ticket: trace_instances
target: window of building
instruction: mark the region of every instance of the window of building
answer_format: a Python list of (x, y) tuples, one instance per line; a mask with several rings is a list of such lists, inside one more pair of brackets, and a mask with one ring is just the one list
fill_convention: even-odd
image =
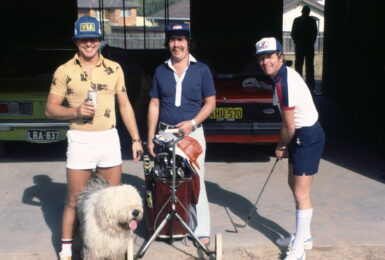
[(124, 10), (124, 12), (121, 8), (120, 11), (120, 17), (123, 17), (121, 18), (126, 17), (132, 16), (131, 15), (131, 10), (127, 9), (129, 10)]
[(95, 17), (101, 22), (104, 39), (110, 46), (128, 49), (164, 49), (165, 28), (168, 23), (177, 21), (179, 22), (190, 23), (190, 0), (97, 0), (77, 0), (79, 10), (78, 15), (81, 16), (85, 14), (84, 9), (91, 16)]

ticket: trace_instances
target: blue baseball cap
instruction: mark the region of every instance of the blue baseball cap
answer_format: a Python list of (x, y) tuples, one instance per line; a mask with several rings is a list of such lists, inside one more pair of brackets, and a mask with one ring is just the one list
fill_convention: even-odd
[(266, 53), (282, 52), (283, 54), (283, 48), (281, 44), (276, 38), (272, 37), (267, 37), (269, 38), (263, 38), (259, 41), (256, 44), (256, 55)]
[(181, 23), (173, 23), (169, 25), (168, 24), (166, 31), (166, 37), (167, 39), (173, 36), (184, 36), (188, 38), (190, 38), (190, 29), (188, 25), (189, 24)]
[(101, 30), (99, 21), (96, 18), (88, 16), (82, 16), (84, 17), (80, 17), (75, 23), (75, 26), (73, 39), (96, 38), (102, 38)]

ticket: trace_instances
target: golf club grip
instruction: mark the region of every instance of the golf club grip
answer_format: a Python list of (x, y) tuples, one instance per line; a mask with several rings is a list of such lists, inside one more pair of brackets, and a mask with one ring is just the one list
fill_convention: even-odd
[(178, 133), (179, 131), (179, 129), (177, 128), (173, 129), (167, 129), (163, 131), (166, 133)]
[(182, 130), (177, 128), (173, 129), (167, 129), (163, 132), (167, 133), (171, 133), (178, 138), (177, 139), (173, 141), (176, 143), (180, 141), (180, 140), (184, 138), (185, 134), (186, 133)]

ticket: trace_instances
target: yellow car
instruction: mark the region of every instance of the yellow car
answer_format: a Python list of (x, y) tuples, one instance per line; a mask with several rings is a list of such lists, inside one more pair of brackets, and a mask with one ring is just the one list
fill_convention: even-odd
[(1, 64), (0, 71), (0, 153), (3, 153), (8, 141), (20, 141), (38, 143), (48, 143), (61, 141), (66, 139), (66, 132), (68, 128), (68, 122), (49, 119), (44, 115), (45, 107), (53, 73), (58, 66), (63, 63), (74, 55), (75, 51), (70, 49), (36, 48), (19, 48), (8, 52), (8, 55)]

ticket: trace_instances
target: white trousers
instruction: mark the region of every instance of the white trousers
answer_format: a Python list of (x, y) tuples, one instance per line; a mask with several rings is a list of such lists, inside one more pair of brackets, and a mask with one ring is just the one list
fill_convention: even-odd
[[(202, 154), (197, 158), (197, 162), (199, 165), (200, 169), (196, 168), (198, 172), (200, 179), (200, 190), (198, 202), (196, 205), (197, 225), (195, 229), (194, 234), (199, 237), (210, 237), (210, 218), (209, 203), (208, 201), (204, 178), (205, 174), (205, 166), (204, 164), (205, 160), (206, 144), (203, 127), (199, 127), (194, 131), (189, 134), (189, 136), (195, 139), (199, 142), (202, 147)], [(177, 148), (175, 153), (178, 153), (179, 148)]]

